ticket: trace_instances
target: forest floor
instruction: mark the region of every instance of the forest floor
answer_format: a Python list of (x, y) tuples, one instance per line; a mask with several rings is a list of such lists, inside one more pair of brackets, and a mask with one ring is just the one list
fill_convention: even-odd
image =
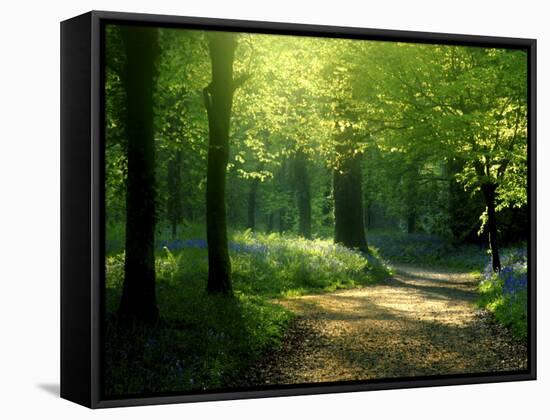
[(379, 284), (329, 293), (282, 299), (275, 301), (297, 315), (284, 337), (281, 348), (264, 359), (253, 371), (248, 379), (249, 385), (288, 384), (372, 379), (521, 370), (527, 368), (527, 348), (512, 338), (509, 332), (491, 321), (490, 316), (475, 305), (477, 278), (467, 273), (441, 269), (423, 268), (406, 265), (393, 265), (395, 274)]

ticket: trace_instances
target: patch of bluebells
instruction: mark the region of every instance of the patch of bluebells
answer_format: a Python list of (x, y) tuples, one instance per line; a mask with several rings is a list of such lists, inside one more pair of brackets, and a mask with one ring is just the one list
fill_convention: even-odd
[(482, 248), (476, 245), (468, 245), (454, 246), (446, 239), (439, 236), (419, 233), (415, 234), (378, 233), (373, 232), (368, 235), (369, 244), (374, 245), (385, 259), (396, 261), (411, 262), (425, 262), (432, 263), (436, 261), (444, 261), (447, 265), (449, 261), (458, 260), (461, 264), (473, 267), (482, 267), (485, 263), (485, 256)]
[(527, 286), (527, 270), (515, 271), (513, 267), (506, 267), (498, 274), (503, 280), (503, 293), (509, 295), (515, 296), (520, 292), (526, 290)]
[[(274, 251), (282, 251), (289, 246), (283, 242), (266, 244), (255, 241), (251, 241), (251, 243), (233, 242), (228, 243), (229, 250), (235, 253), (243, 253), (263, 255), (265, 256), (269, 250)], [(295, 241), (291, 244), (294, 251), (311, 251), (315, 250), (327, 255), (334, 252), (354, 254), (358, 252), (336, 244), (308, 241), (299, 242)], [(167, 247), (171, 252), (185, 249), (191, 249), (208, 250), (208, 245), (206, 239), (176, 239), (172, 240), (160, 240), (156, 242), (156, 249), (161, 250)], [(123, 245), (121, 241), (109, 240), (105, 242), (108, 251), (114, 251), (119, 249)]]
[(185, 240), (179, 239), (173, 240), (162, 240), (157, 242), (157, 248), (160, 249), (168, 248), (171, 251), (176, 251), (187, 248), (200, 249), (207, 249), (207, 241), (204, 239), (189, 239)]
[(527, 336), (527, 305), (528, 301), (526, 292), (528, 287), (527, 266), (527, 253), (525, 248), (505, 249), (501, 255), (501, 270), (497, 273), (493, 272), (490, 261), (486, 266), (484, 272), (484, 278), (480, 285), (481, 297), (480, 303), (492, 312), (497, 320), (503, 325), (510, 328), (513, 334), (520, 339), (525, 339)]
[(525, 248), (511, 249), (504, 253), (501, 260), (501, 264), (503, 267), (497, 275), (492, 269), (491, 261), (485, 266), (484, 273), (485, 281), (500, 281), (502, 285), (502, 291), (505, 296), (513, 297), (526, 290), (528, 281), (527, 276), (527, 251)]
[(373, 234), (369, 235), (369, 242), (380, 250), (384, 257), (391, 259), (413, 259), (423, 257), (429, 257), (440, 256), (446, 253), (448, 249), (448, 245), (446, 241), (440, 237), (423, 234)]
[[(195, 249), (208, 250), (208, 245), (206, 239), (189, 239), (185, 240), (177, 239), (175, 240), (164, 240), (158, 241), (157, 246), (158, 249), (162, 249), (167, 248), (171, 251), (176, 251), (184, 249)], [(268, 250), (268, 246), (259, 243), (247, 244), (232, 242), (228, 244), (229, 250), (238, 253), (266, 254)]]

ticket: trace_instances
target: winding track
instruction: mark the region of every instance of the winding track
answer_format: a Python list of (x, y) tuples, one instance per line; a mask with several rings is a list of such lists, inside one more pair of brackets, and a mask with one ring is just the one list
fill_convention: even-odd
[(427, 269), (404, 265), (394, 266), (396, 275), (377, 285), (325, 294), (304, 296), (276, 301), (298, 315), (285, 338), (282, 347), (254, 370), (252, 382), (258, 384), (288, 384), (421, 376), (522, 370), (527, 366), (527, 349), (513, 340), (506, 331), (489, 322), (485, 313), (474, 306), (476, 280), (470, 274), (437, 269)]

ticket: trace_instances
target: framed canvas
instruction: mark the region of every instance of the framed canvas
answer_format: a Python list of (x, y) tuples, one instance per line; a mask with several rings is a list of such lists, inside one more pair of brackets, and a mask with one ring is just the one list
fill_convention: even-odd
[(61, 23), (61, 397), (92, 408), (528, 380), (536, 379), (536, 167), (536, 40), (121, 13), (93, 11)]

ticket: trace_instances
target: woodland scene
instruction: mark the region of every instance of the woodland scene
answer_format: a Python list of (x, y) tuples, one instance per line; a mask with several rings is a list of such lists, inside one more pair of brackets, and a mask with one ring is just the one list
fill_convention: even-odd
[(261, 388), (293, 384), (341, 382), (526, 370), (529, 213), (527, 187), (527, 54), (525, 50), (448, 45), (116, 25), (105, 26), (104, 87), (105, 186), (104, 391), (107, 397)]

